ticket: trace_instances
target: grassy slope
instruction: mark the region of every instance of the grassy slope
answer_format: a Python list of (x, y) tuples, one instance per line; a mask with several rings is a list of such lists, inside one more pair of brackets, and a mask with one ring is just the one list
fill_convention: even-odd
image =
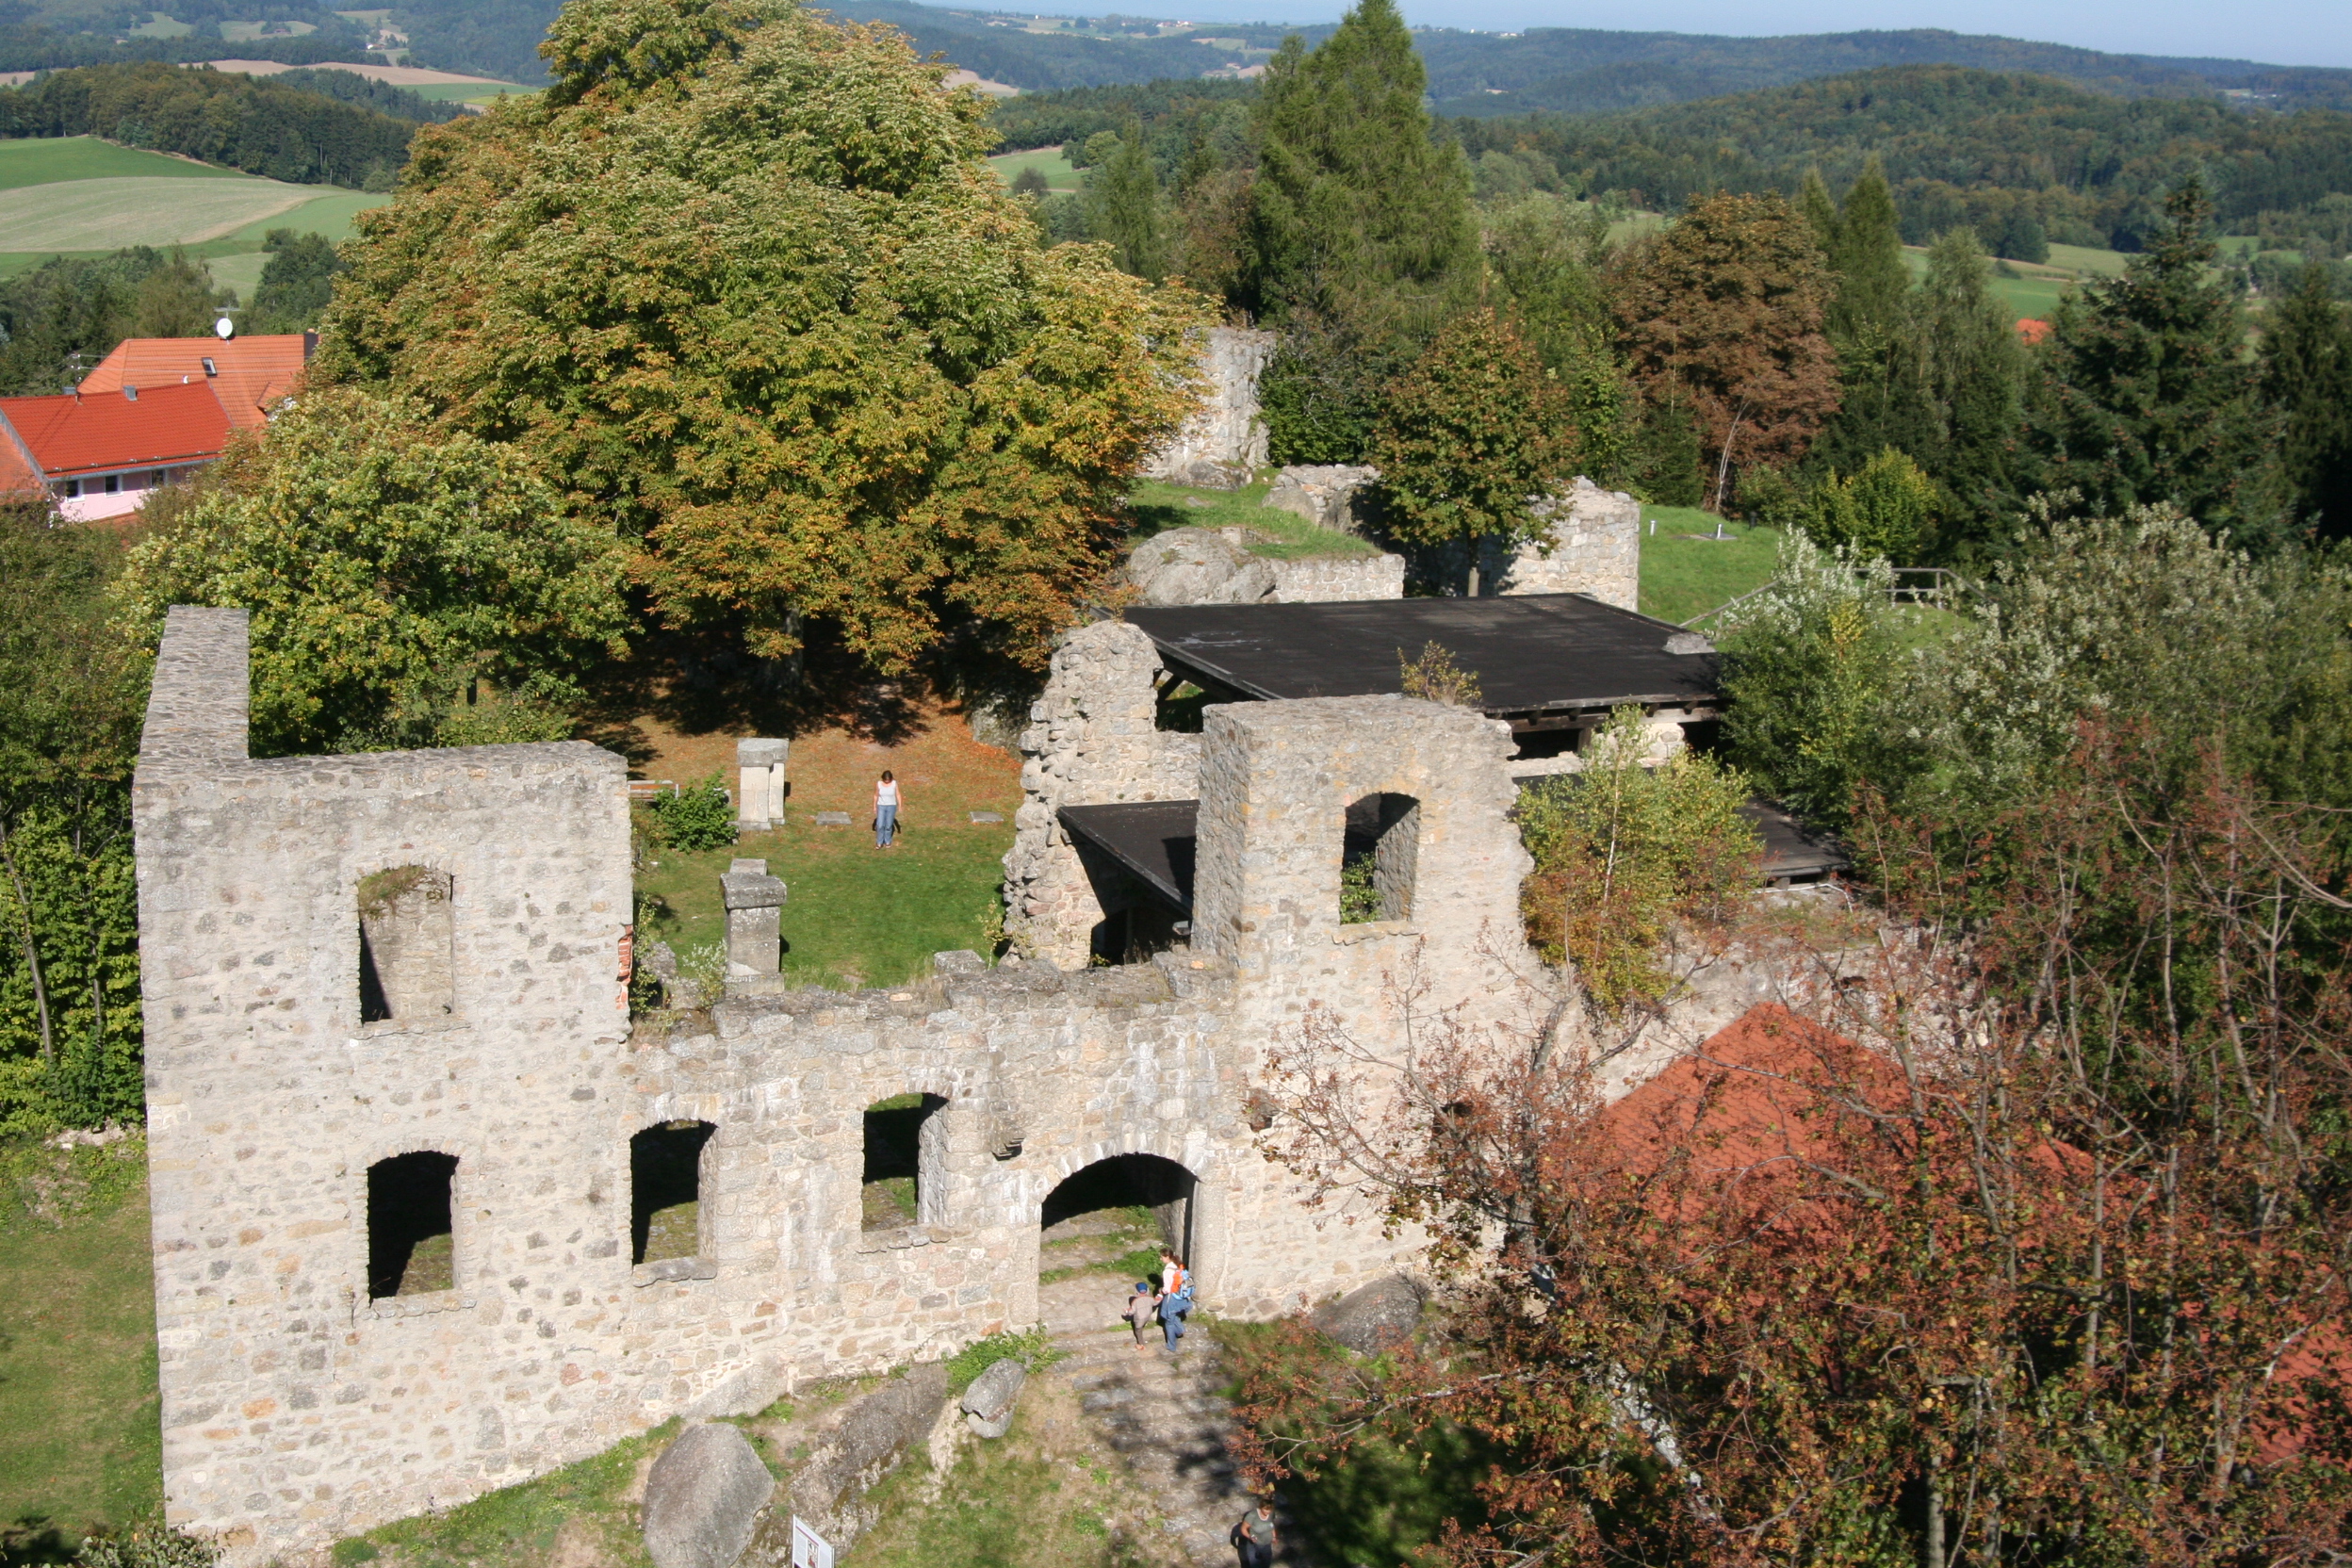
[[(2093, 278), (2119, 276), (2130, 257), (2116, 251), (2051, 244), (2049, 264), (2007, 263), (2013, 276), (1994, 275), (1989, 281), (1991, 291), (2017, 318), (2048, 319), (2067, 289), (2077, 283)], [(1914, 279), (1925, 275), (1927, 251), (1921, 247), (1905, 247), (1904, 258)]]
[(78, 180), (138, 177), (166, 177), (229, 180), (266, 183), (241, 172), (147, 151), (120, 146), (90, 137), (0, 139), (0, 190)]
[[(1723, 523), (1723, 541), (1685, 535), (1712, 535), (1718, 519), (1697, 509), (1644, 505), (1639, 606), (1642, 612), (1680, 624), (1762, 584), (1772, 573), (1780, 535), (1775, 531), (1732, 522)], [(1653, 519), (1658, 527), (1654, 535), (1647, 529)]]
[[(0, 1560), (62, 1560), (94, 1525), (122, 1525), (157, 1511), (161, 1505), (158, 1409), (143, 1139), (134, 1138), (107, 1149), (63, 1153), (37, 1147), (0, 1151)], [(46, 1192), (48, 1215), (26, 1212), (26, 1193)]]
[(1294, 514), (1262, 504), (1269, 486), (1259, 482), (1235, 491), (1200, 489), (1144, 480), (1130, 492), (1130, 501), (1136, 519), (1135, 538), (1140, 540), (1175, 528), (1220, 528), (1235, 526), (1250, 529), (1251, 552), (1277, 559), (1326, 556), (1353, 557), (1379, 553), (1368, 542), (1317, 527)]
[(1079, 188), (1080, 172), (1070, 166), (1061, 149), (1057, 147), (1004, 155), (988, 160), (1008, 186), (1024, 169), (1036, 168), (1044, 172), (1050, 192), (1073, 193)]

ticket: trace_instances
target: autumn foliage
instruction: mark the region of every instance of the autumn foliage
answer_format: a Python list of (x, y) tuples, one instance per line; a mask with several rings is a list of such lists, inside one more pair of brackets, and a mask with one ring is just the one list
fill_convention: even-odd
[(1394, 1223), (1424, 1226), (1451, 1293), (1432, 1332), (1373, 1362), (1303, 1358), (1303, 1324), (1286, 1354), (1260, 1353), (1243, 1383), (1265, 1471), (1328, 1468), (1366, 1434), (1411, 1448), (1419, 1434), (1467, 1431), (1496, 1457), (1462, 1527), (1432, 1549), (1450, 1563), (2276, 1563), (2336, 1561), (2352, 1499), (2345, 1105), (2352, 1101), (2352, 1018), (2323, 823), (2263, 800), (2212, 757), (2185, 776), (2151, 766), (2152, 738), (2086, 725), (2060, 784), (2012, 819), (2007, 893), (1984, 919), (1953, 920), (1967, 891), (1936, 883), (1933, 825), (1873, 817), (1870, 841), (1893, 900), (1883, 915), (1784, 935), (1785, 1004), (1762, 1007), (1611, 1105), (1590, 1059), (1562, 1040), (1428, 1019), (1409, 1063), (1377, 1062), (1319, 1018), (1277, 1054), (1270, 1151), (1337, 1196), (1375, 1200)]
[(1755, 463), (1782, 466), (1797, 461), (1839, 405), (1838, 367), (1822, 324), (1835, 282), (1805, 218), (1778, 195), (1719, 194), (1693, 202), (1678, 220), (1622, 264), (1616, 308), (1630, 376), (1652, 402), (1688, 407), (1697, 420), (1706, 468), (1712, 481), (1729, 445), (1733, 467)]
[(520, 449), (556, 482), (569, 510), (612, 528), (635, 548), (635, 577), (665, 623), (738, 633), (756, 655), (789, 655), (822, 622), (857, 656), (894, 671), (957, 629), (1012, 658), (1039, 662), (1115, 544), (1125, 488), (1142, 454), (1190, 405), (1196, 301), (1118, 272), (1097, 247), (1044, 249), (1028, 211), (980, 161), (990, 140), (975, 96), (940, 90), (946, 65), (921, 61), (889, 27), (836, 24), (786, 0), (572, 0), (546, 44), (556, 82), (548, 92), (420, 136), (394, 204), (366, 218), (340, 281), (318, 372), (421, 398), (448, 427)]

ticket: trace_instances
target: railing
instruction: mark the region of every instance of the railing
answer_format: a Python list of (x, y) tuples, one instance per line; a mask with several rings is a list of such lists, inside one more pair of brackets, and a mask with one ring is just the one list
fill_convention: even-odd
[[(1894, 580), (1888, 590), (1889, 603), (1905, 603), (1950, 610), (1962, 596), (1978, 592), (1982, 586), (1953, 569), (1938, 567), (1895, 567), (1890, 569)], [(1776, 586), (1776, 578), (1679, 625), (1690, 629)]]

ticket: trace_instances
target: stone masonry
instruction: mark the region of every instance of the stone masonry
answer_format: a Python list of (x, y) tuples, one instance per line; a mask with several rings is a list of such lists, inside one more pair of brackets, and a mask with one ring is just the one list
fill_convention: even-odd
[(1254, 470), (1267, 462), (1268, 432), (1260, 416), (1257, 389), (1260, 376), (1274, 350), (1273, 333), (1217, 326), (1204, 334), (1199, 368), (1206, 391), (1202, 404), (1168, 445), (1149, 456), (1141, 471), (1143, 476), (1188, 485), (1229, 490), (1247, 485)]
[(1625, 610), (1638, 610), (1641, 524), (1641, 504), (1626, 493), (1604, 491), (1580, 475), (1565, 494), (1555, 493), (1533, 509), (1550, 523), (1546, 539), (1518, 547), (1501, 576), (1503, 595), (1584, 593)]
[[(1200, 795), (1199, 938), (1143, 963), (1102, 969), (942, 965), (939, 978), (897, 990), (730, 997), (700, 1035), (633, 1037), (624, 978), (630, 865), (624, 762), (583, 743), (258, 760), (247, 756), (245, 613), (175, 608), (159, 655), (135, 792), (149, 1070), (153, 1225), (167, 1517), (222, 1542), (238, 1568), (545, 1473), (668, 1418), (758, 1410), (804, 1380), (938, 1358), (991, 1331), (1037, 1319), (1040, 1206), (1060, 1182), (1104, 1158), (1142, 1153), (1181, 1168), (1184, 1234), (1207, 1308), (1265, 1317), (1389, 1273), (1413, 1243), (1310, 1211), (1248, 1126), (1250, 1086), (1267, 1044), (1309, 1007), (1330, 1008), (1376, 1049), (1402, 1049), (1392, 977), (1418, 974), (1424, 1007), (1491, 1007), (1519, 958), (1516, 889), (1527, 860), (1508, 818), (1507, 735), (1477, 714), (1391, 696), (1213, 708), (1200, 736), (1154, 729), (1150, 642), (1118, 622), (1075, 633), (1054, 662), (1101, 677), (1038, 704), (1014, 874), (1016, 909), (1052, 911), (1086, 897), (1084, 868), (1051, 826), (1052, 801)], [(446, 1008), (362, 1021), (362, 884), (384, 872), (447, 890)], [(410, 1154), (449, 1174), (449, 1287), (393, 1296), (371, 1285), (372, 1167)], [(631, 1263), (631, 1137), (701, 1122), (695, 1255)], [(1336, 902), (1345, 815), (1368, 791), (1411, 798), (1406, 918), (1342, 926)], [(916, 1224), (862, 1230), (863, 1108), (908, 1091), (938, 1098), (922, 1135)]]

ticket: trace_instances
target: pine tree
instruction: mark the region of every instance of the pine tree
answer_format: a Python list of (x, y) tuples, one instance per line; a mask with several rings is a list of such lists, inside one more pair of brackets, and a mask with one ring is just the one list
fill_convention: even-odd
[(1246, 237), (1248, 302), (1271, 319), (1305, 311), (1340, 322), (1360, 340), (1427, 339), (1476, 278), (1477, 244), (1467, 168), (1456, 147), (1435, 143), (1425, 105), (1426, 73), (1393, 0), (1362, 0), (1312, 54), (1293, 36), (1268, 65), (1255, 118), (1260, 157)]
[(2303, 268), (2298, 289), (2278, 305), (2262, 343), (2262, 387), (2265, 400), (2284, 419), (2280, 456), (2298, 522), (2333, 538), (2352, 537), (2352, 313), (2336, 301), (2325, 263), (2309, 263)]
[(1878, 157), (1873, 154), (1847, 195), (1838, 216), (1833, 242), (1825, 248), (1839, 282), (1827, 324), (1833, 342), (1859, 342), (1874, 335), (1884, 336), (1898, 333), (1909, 281), (1902, 252), (1900, 223), (1890, 188)]
[(1936, 423), (1933, 448), (1913, 453), (1938, 479), (1950, 498), (1939, 553), (1948, 559), (1989, 536), (2000, 516), (2016, 506), (2020, 484), (2023, 394), (2029, 360), (2005, 310), (1989, 287), (1987, 259), (1969, 230), (1952, 229), (1937, 237), (1929, 251), (1927, 272), (1911, 304), (1911, 329), (1921, 374), (1920, 389)]
[(1813, 230), (1818, 243), (1825, 255), (1836, 255), (1839, 243), (1838, 208), (1817, 166), (1806, 169), (1800, 193), (1799, 207)]
[(2268, 454), (2277, 423), (2258, 402), (2255, 367), (2243, 352), (2244, 325), (2234, 297), (2209, 270), (2218, 252), (2209, 234), (2212, 207), (2194, 176), (2165, 200), (2166, 224), (2148, 252), (2132, 259), (2121, 279), (2089, 285), (2078, 300), (2063, 302), (2054, 321), (2046, 382), (2034, 416), (2035, 445), (2047, 458), (2050, 487), (2073, 489), (2091, 514), (2118, 515), (2137, 505), (2174, 500), (2211, 531), (2228, 531), (2243, 547), (2267, 547), (2283, 532), (2277, 467)]
[(1116, 264), (1125, 272), (1157, 282), (1167, 270), (1160, 187), (1156, 172), (1138, 122), (1131, 120), (1119, 139), (1115, 149), (1086, 186), (1086, 220), (1091, 237), (1110, 243)]

